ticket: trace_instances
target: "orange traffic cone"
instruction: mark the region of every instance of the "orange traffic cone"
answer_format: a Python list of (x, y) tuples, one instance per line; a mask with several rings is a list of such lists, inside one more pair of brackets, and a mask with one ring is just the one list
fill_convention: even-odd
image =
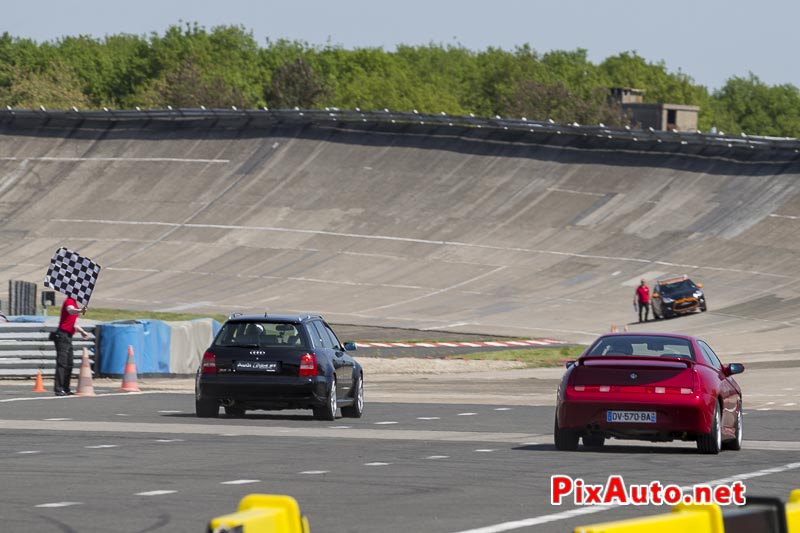
[(78, 387), (76, 395), (81, 396), (95, 396), (93, 385), (91, 366), (88, 354), (88, 350), (84, 347), (83, 349), (82, 360), (80, 368), (78, 383)]
[(125, 366), (122, 384), (120, 390), (128, 392), (141, 392), (138, 386), (135, 362), (134, 357), (133, 347), (129, 344), (127, 362)]
[(43, 382), (42, 373), (40, 369), (37, 374), (34, 388), (31, 390), (34, 392), (47, 392), (43, 385)]

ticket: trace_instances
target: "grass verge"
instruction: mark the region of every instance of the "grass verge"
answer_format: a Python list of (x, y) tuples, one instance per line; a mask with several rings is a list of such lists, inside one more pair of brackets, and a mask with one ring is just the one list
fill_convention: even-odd
[(527, 367), (557, 367), (563, 365), (564, 360), (576, 359), (586, 347), (582, 345), (573, 345), (575, 346), (549, 347), (526, 349), (502, 350), (467, 354), (448, 357), (452, 359), (483, 360), (517, 361), (525, 363)]

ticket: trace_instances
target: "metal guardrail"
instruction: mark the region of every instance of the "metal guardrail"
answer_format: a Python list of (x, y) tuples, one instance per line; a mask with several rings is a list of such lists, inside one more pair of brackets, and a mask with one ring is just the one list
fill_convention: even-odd
[[(54, 326), (41, 323), (5, 322), (0, 324), (0, 378), (34, 378), (40, 370), (45, 377), (54, 375), (56, 355), (54, 343), (48, 337)], [(73, 340), (73, 346), (76, 354), (73, 374), (77, 375), (80, 365), (80, 353), (82, 348), (86, 347), (95, 352), (94, 326), (86, 324), (82, 327), (92, 336), (85, 341), (77, 335)]]
[(110, 122), (137, 128), (159, 125), (179, 129), (197, 127), (242, 128), (257, 128), (284, 124), (347, 128), (366, 131), (385, 130), (442, 136), (466, 136), (472, 138), (570, 146), (579, 148), (630, 149), (646, 152), (660, 152), (723, 156), (738, 160), (778, 162), (800, 160), (800, 139), (742, 135), (738, 136), (624, 128), (612, 128), (601, 125), (558, 124), (554, 122), (496, 117), (454, 116), (445, 114), (424, 114), (412, 112), (345, 110), (334, 108), (319, 110), (281, 109), (209, 109), (201, 108), (82, 111), (76, 109), (64, 111), (48, 110), (19, 110), (8, 108), (0, 111), (0, 125), (47, 128), (67, 126), (81, 128), (99, 127)]

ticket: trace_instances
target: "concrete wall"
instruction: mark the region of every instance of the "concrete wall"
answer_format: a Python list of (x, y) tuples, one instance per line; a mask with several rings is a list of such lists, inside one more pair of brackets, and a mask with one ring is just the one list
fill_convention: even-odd
[(800, 189), (798, 163), (761, 152), (752, 156), (692, 155), (675, 150), (615, 149), (607, 143), (548, 141), (456, 134), (437, 128), (404, 128), (289, 126), (236, 128), (77, 123), (28, 125), (6, 123), (0, 127), (0, 287), (7, 279), (42, 280), (50, 257), (58, 247), (67, 245), (104, 266), (91, 306), (220, 314), (235, 311), (319, 311), (333, 322), (545, 337), (584, 342), (606, 329), (633, 321), (632, 295), (638, 279), (685, 273), (706, 285), (710, 312), (646, 326), (650, 329), (702, 334), (725, 354), (771, 353), (791, 357), (800, 339), (799, 251)]

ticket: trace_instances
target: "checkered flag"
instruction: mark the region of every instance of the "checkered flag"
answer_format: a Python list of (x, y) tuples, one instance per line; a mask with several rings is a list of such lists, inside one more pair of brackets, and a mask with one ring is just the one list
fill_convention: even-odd
[(50, 287), (64, 294), (73, 298), (82, 305), (87, 305), (94, 288), (98, 276), (101, 269), (100, 265), (66, 248), (58, 249), (52, 259), (44, 282), (45, 286)]

